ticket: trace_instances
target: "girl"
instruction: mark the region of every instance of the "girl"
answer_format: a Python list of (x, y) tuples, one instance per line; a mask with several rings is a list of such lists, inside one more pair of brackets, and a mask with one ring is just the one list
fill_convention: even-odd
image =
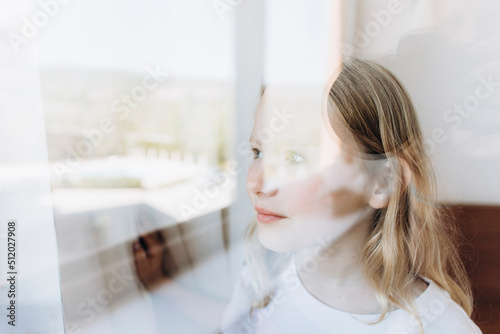
[(264, 92), (258, 108), (250, 142), (254, 156), (247, 178), (248, 194), (258, 217), (247, 229), (247, 262), (219, 329), (225, 333), (481, 333), (471, 320), (472, 300), (468, 279), (455, 245), (434, 201), (434, 178), (430, 163), (424, 151), (423, 139), (416, 114), (407, 92), (391, 72), (377, 64), (356, 59), (344, 59), (341, 70), (328, 91), (327, 105), (322, 124), (314, 123), (314, 114), (290, 115), (281, 125), (269, 111), (273, 101), (273, 92)]

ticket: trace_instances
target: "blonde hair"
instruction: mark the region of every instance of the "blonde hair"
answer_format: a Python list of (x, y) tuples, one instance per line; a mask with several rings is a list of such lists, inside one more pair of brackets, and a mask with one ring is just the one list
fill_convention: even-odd
[[(468, 277), (458, 253), (455, 230), (444, 217), (443, 208), (435, 202), (436, 189), (434, 175), (430, 161), (424, 149), (423, 138), (415, 110), (408, 93), (395, 76), (381, 65), (353, 58), (345, 58), (340, 73), (329, 90), (327, 111), (342, 121), (363, 153), (376, 155), (388, 161), (396, 174), (395, 185), (387, 206), (377, 210), (363, 252), (363, 268), (367, 279), (374, 289), (382, 310), (380, 319), (376, 323), (382, 321), (394, 307), (401, 308), (417, 319), (423, 333), (422, 323), (414, 305), (413, 286), (420, 277), (426, 277), (448, 292), (453, 300), (470, 316), (472, 312), (472, 295)], [(256, 224), (252, 223), (247, 230), (247, 241), (254, 247), (247, 252), (249, 262), (258, 272), (264, 268), (254, 251), (258, 251), (253, 241), (255, 237)], [(406, 161), (411, 172), (411, 183), (406, 187), (399, 158)], [(256, 292), (265, 286), (265, 277), (256, 275), (253, 287)], [(269, 290), (263, 298), (261, 290), (255, 307), (264, 307), (269, 300)]]

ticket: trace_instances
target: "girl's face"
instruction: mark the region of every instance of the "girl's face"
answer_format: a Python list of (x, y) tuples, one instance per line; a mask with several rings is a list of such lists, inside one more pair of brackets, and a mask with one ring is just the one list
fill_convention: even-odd
[(267, 90), (257, 110), (256, 117), (250, 141), (254, 156), (247, 177), (247, 192), (257, 215), (257, 228), (260, 241), (266, 248), (279, 252), (286, 252), (314, 246), (320, 244), (325, 245), (337, 240), (355, 227), (367, 223), (362, 219), (374, 211), (367, 204), (370, 192), (370, 183), (366, 173), (362, 172), (356, 158), (351, 139), (346, 136), (339, 123), (328, 120), (327, 128), (319, 113), (298, 111), (287, 108), (277, 108)]

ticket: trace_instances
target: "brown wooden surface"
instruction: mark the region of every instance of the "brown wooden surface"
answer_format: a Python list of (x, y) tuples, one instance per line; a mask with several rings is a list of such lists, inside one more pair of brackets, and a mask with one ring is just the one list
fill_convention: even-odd
[(473, 287), (475, 300), (475, 307), (473, 319), (485, 334), (500, 334), (500, 206), (487, 206), (457, 205), (451, 207), (451, 212), (458, 227), (462, 232), (464, 236), (465, 242), (461, 249), (461, 254), (467, 270), (471, 279)]

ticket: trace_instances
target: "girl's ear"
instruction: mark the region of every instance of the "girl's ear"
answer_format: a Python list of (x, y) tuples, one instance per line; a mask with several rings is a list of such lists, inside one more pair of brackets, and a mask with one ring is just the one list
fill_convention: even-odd
[[(372, 185), (370, 196), (368, 201), (368, 205), (375, 209), (380, 209), (385, 207), (388, 205), (390, 197), (394, 191), (395, 182), (399, 176), (394, 171), (390, 164), (389, 160), (386, 160), (382, 168), (376, 177)], [(403, 191), (409, 184), (412, 177), (412, 173), (406, 160), (398, 157), (398, 165), (401, 172)]]
[(407, 188), (412, 178), (412, 172), (407, 161), (406, 160), (402, 158), (398, 158), (399, 162), (399, 165), (402, 171), (403, 183), (403, 189)]

